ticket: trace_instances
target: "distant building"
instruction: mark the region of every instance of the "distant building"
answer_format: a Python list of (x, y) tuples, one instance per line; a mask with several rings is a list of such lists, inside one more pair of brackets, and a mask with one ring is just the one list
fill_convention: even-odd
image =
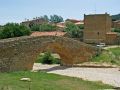
[(120, 28), (120, 20), (116, 20), (118, 21), (113, 21), (112, 23), (112, 27), (115, 28)]
[(71, 19), (69, 19), (65, 20), (73, 23), (77, 25), (83, 25), (84, 23), (84, 21), (83, 20)]
[(37, 25), (49, 22), (47, 21), (43, 18), (36, 18), (38, 19), (29, 20), (22, 22), (22, 24), (28, 27), (30, 27), (34, 25)]
[(74, 19), (67, 19), (64, 21), (69, 21), (73, 23), (77, 23), (81, 21), (80, 20)]
[(88, 15), (84, 15), (84, 24), (85, 28), (84, 26), (84, 31), (83, 34), (84, 32), (83, 36), (84, 42), (89, 43), (95, 43), (106, 42), (106, 33), (111, 32), (111, 19), (110, 15), (106, 13), (107, 14), (98, 14)]
[(117, 39), (118, 37), (116, 32), (107, 32), (106, 35), (106, 44), (117, 44)]

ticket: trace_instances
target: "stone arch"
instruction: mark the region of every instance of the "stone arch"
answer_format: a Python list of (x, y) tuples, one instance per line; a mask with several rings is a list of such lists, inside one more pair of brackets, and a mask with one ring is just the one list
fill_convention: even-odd
[(88, 61), (92, 56), (96, 55), (97, 51), (97, 48), (94, 47), (86, 44), (69, 38), (53, 36), (47, 36), (37, 37), (25, 36), (27, 37), (23, 37), (7, 39), (0, 40), (0, 71), (8, 71), (25, 70), (31, 70), (35, 61), (35, 60), (39, 53), (43, 52), (44, 51), (51, 50), (51, 51), (59, 54), (62, 59), (63, 66), (64, 65), (71, 65), (75, 63), (78, 63)]

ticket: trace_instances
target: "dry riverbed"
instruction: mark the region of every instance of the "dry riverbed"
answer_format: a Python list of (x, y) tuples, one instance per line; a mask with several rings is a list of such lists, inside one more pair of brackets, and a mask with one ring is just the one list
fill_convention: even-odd
[(42, 70), (47, 72), (48, 73), (53, 73), (57, 74), (62, 75), (73, 77), (76, 77), (81, 78), (85, 80), (94, 81), (100, 81), (106, 84), (108, 84), (118, 87), (120, 87), (120, 73), (119, 68), (95, 68), (79, 67), (67, 67), (56, 65), (44, 65), (35, 63), (33, 69), (33, 71), (40, 71)]

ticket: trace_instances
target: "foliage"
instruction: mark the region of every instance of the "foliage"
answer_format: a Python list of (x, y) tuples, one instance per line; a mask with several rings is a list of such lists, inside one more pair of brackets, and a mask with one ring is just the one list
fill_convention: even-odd
[(9, 23), (5, 25), (4, 26), (3, 28), (0, 32), (0, 38), (3, 39), (7, 38), (18, 37), (28, 35), (31, 33), (29, 29), (26, 27), (22, 25), (20, 25), (16, 23)]
[(44, 55), (41, 55), (40, 53), (39, 57), (38, 57), (36, 62), (38, 63), (47, 64), (60, 64), (60, 61), (56, 58), (54, 58), (50, 52), (45, 52)]
[[(25, 72), (21, 71), (23, 72), (18, 72), (4, 73), (0, 73), (0, 90), (97, 90), (102, 89), (100, 90), (105, 89), (111, 89), (114, 87), (109, 85), (108, 85), (98, 82), (85, 81), (79, 78), (64, 76), (53, 74), (48, 73), (44, 72), (31, 72), (25, 71), (27, 72), (23, 71)], [(31, 82), (28, 82), (20, 81), (21, 77), (22, 78), (25, 77), (31, 78)], [(2, 87), (9, 87), (6, 89), (2, 89)]]
[(120, 56), (120, 47), (116, 47), (118, 48), (110, 48), (109, 50), (116, 56)]
[(112, 17), (112, 21), (120, 20), (120, 14), (116, 14), (118, 15), (114, 15), (110, 16)]
[(33, 25), (30, 27), (31, 31), (40, 31), (40, 25)]
[(66, 26), (65, 31), (69, 34), (71, 38), (78, 38), (83, 36), (83, 34), (81, 30), (80, 30), (78, 26), (71, 22), (66, 22)]
[(83, 24), (81, 25), (77, 25), (79, 29), (84, 29), (84, 25)]
[(112, 29), (113, 32), (117, 32), (120, 33), (120, 28), (116, 28)]
[(43, 16), (44, 20), (49, 21), (49, 19), (47, 15), (45, 15)]
[(50, 16), (50, 20), (52, 23), (56, 23), (63, 22), (63, 18), (60, 16), (56, 15), (52, 15)]
[(45, 23), (44, 24), (38, 25), (33, 25), (31, 28), (32, 31), (43, 31), (41, 32), (48, 31), (55, 31), (57, 28), (57, 26), (51, 24)]
[(120, 65), (120, 48), (119, 47), (117, 48), (111, 48), (107, 50), (109, 51), (104, 51), (99, 55), (93, 58), (92, 61), (96, 62), (105, 63), (103, 62), (107, 63), (112, 64)]

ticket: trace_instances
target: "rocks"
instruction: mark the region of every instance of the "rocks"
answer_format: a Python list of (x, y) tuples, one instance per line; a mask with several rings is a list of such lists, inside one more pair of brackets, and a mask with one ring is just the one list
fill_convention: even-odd
[(23, 78), (19, 79), (22, 81), (26, 81), (30, 82), (32, 80), (29, 78)]

